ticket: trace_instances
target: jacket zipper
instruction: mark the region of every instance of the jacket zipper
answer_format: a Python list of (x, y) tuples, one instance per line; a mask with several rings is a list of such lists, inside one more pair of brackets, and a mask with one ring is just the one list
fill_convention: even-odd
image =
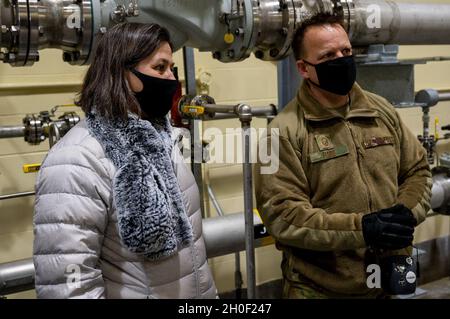
[(365, 185), (365, 188), (368, 201), (368, 208), (370, 213), (372, 210), (372, 198), (369, 189), (367, 180), (364, 173), (363, 174), (362, 167), (361, 158), (365, 157), (359, 146), (357, 146), (356, 141), (355, 143), (356, 139), (353, 130), (350, 123), (346, 120), (345, 119), (343, 120), (351, 135), (353, 144), (357, 155), (357, 160), (360, 176), (362, 180)]

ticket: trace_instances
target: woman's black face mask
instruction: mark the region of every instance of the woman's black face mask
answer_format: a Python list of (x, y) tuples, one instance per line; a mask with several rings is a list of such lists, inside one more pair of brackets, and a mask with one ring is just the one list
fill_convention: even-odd
[(319, 64), (313, 64), (303, 59), (303, 61), (308, 64), (315, 67), (319, 82), (320, 83), (315, 83), (309, 79), (311, 83), (324, 90), (341, 96), (347, 95), (351, 90), (356, 80), (356, 65), (353, 56), (348, 56), (326, 61)]
[(177, 90), (179, 81), (175, 80), (163, 79), (144, 74), (134, 69), (130, 70), (140, 79), (143, 85), (143, 90), (134, 94), (139, 103), (142, 111), (150, 118), (161, 118), (167, 115), (170, 110), (171, 110), (173, 102), (173, 98)]

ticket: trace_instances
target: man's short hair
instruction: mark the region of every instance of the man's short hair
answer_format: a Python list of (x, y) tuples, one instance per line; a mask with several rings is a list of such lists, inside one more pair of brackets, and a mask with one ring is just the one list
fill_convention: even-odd
[(338, 24), (342, 26), (345, 31), (344, 21), (342, 17), (338, 15), (336, 15), (329, 13), (319, 13), (304, 21), (296, 31), (293, 38), (292, 45), (292, 49), (294, 53), (296, 60), (301, 59), (305, 54), (304, 41), (304, 37), (306, 32), (310, 27), (315, 26), (329, 25)]

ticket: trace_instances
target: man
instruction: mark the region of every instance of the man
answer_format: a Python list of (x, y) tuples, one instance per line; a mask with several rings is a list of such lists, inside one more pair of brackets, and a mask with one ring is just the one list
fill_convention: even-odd
[[(261, 163), (256, 166), (256, 197), (261, 216), (270, 234), (275, 238), (278, 248), (283, 251), (283, 297), (300, 298), (383, 297), (384, 291), (367, 285), (368, 265), (378, 264), (383, 257), (394, 255), (410, 255), (414, 228), (425, 219), (431, 194), (431, 175), (424, 150), (414, 135), (407, 129), (395, 110), (384, 98), (363, 90), (355, 83), (356, 71), (351, 44), (340, 20), (335, 16), (320, 14), (307, 21), (296, 33), (293, 44), (298, 70), (304, 79), (297, 97), (274, 119), (268, 129), (279, 129), (279, 171), (268, 175), (261, 174)], [(269, 132), (268, 142), (274, 144), (274, 139)]]

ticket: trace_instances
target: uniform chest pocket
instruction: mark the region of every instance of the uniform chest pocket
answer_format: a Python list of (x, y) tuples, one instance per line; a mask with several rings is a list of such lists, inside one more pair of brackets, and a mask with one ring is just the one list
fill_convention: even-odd
[(363, 139), (362, 145), (365, 150), (365, 154), (364, 158), (369, 171), (373, 173), (376, 171), (383, 171), (389, 175), (396, 176), (398, 169), (398, 158), (395, 146), (395, 140), (393, 136), (375, 136)]
[(392, 136), (378, 137), (374, 137), (368, 138), (364, 140), (362, 144), (365, 149), (370, 149), (375, 148), (380, 146), (389, 145), (394, 145), (394, 139)]

